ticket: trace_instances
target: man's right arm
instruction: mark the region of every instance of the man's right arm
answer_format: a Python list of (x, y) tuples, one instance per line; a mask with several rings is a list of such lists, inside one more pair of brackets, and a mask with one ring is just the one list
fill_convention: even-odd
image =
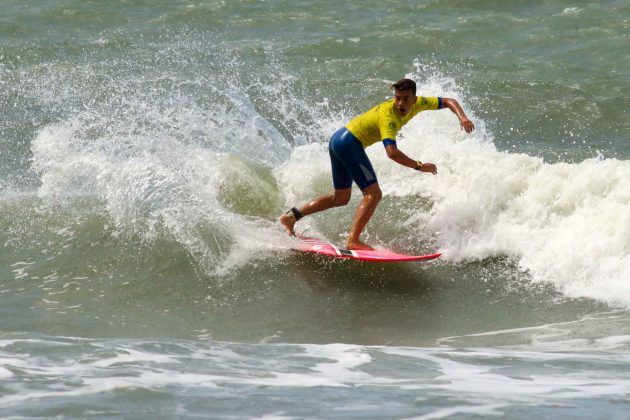
[(442, 98), (442, 107), (447, 107), (459, 118), (461, 128), (467, 132), (467, 133), (471, 133), (474, 129), (474, 125), (470, 119), (468, 118), (458, 102), (458, 101), (452, 98)]

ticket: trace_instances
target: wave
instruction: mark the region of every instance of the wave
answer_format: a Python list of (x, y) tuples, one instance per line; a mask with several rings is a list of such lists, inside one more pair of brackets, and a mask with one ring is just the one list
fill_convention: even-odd
[[(147, 70), (126, 61), (128, 75), (114, 66), (114, 77), (106, 81), (90, 66), (67, 73), (51, 65), (37, 71), (46, 73), (33, 89), (47, 107), (57, 110), (56, 118), (38, 131), (31, 144), (32, 168), (39, 178), (38, 196), (46, 202), (62, 202), (68, 197), (93, 196), (110, 219), (117, 235), (137, 236), (148, 242), (166, 234), (187, 250), (207, 273), (227, 273), (253, 259), (292, 247), (274, 221), (281, 211), (331, 189), (325, 140), (349, 115), (325, 101), (308, 102), (299, 88), (301, 82), (271, 53), (262, 51), (271, 58), (266, 70), (245, 83), (233, 75), (252, 70), (238, 57), (227, 60), (222, 71), (181, 81), (169, 72), (136, 77), (134, 72)], [(630, 292), (625, 285), (630, 275), (630, 195), (624, 185), (630, 171), (630, 162), (599, 156), (576, 163), (549, 163), (538, 157), (498, 150), (484, 121), (476, 117), (477, 131), (472, 135), (463, 134), (451, 112), (425, 112), (405, 127), (399, 147), (411, 156), (438, 164), (439, 174), (435, 177), (409, 171), (388, 161), (378, 146), (368, 149), (387, 198), (365, 233), (383, 245), (438, 247), (447, 262), (477, 261), (493, 257), (509, 257), (536, 282), (549, 282), (567, 296), (596, 298), (612, 304), (630, 305)], [(335, 217), (317, 216), (304, 221), (299, 227), (336, 240), (346, 233), (353, 205), (335, 211)], [(408, 75), (417, 79), (422, 94), (456, 97), (465, 107), (467, 102), (455, 80), (444, 76), (423, 77), (424, 69)], [(171, 67), (182, 56), (175, 51), (187, 41), (181, 38), (163, 60)], [(55, 85), (55, 95), (46, 95), (45, 84)], [(61, 111), (65, 99), (69, 99), (69, 109)], [(211, 51), (219, 57), (229, 57), (225, 52)]]
[[(433, 236), (445, 259), (454, 262), (477, 261), (494, 257), (508, 257), (518, 262), (519, 269), (529, 274), (534, 282), (549, 282), (567, 296), (599, 299), (612, 304), (630, 305), (630, 289), (626, 286), (630, 275), (630, 193), (624, 180), (630, 178), (630, 161), (607, 159), (600, 155), (577, 163), (546, 163), (542, 158), (497, 150), (482, 120), (475, 134), (467, 135), (460, 131), (456, 119), (448, 112), (425, 112), (405, 126), (399, 147), (409, 155), (438, 164), (439, 176), (413, 173), (390, 162), (377, 146), (367, 150), (377, 169), (380, 183), (385, 195), (398, 197), (405, 206), (401, 220), (386, 220), (395, 223), (406, 235)], [(295, 149), (290, 160), (278, 171), (278, 178), (285, 187), (291, 201), (306, 200), (320, 189), (328, 173), (324, 166), (327, 158), (324, 147), (304, 146)], [(420, 91), (455, 97), (465, 104), (453, 81), (435, 78), (426, 82)], [(289, 174), (297, 172), (308, 174), (305, 182), (294, 182)], [(370, 224), (368, 232), (379, 232), (380, 227)], [(410, 200), (414, 197), (425, 198), (430, 204)]]
[[(255, 404), (231, 404), (228, 411), (242, 417), (275, 416), (280, 406), (284, 415), (318, 417), (329, 417), (336, 410), (359, 417), (372, 416), (377, 405), (381, 415), (396, 417), (442, 418), (457, 415), (519, 415), (525, 410), (551, 414), (563, 413), (569, 418), (587, 411), (599, 417), (614, 411), (610, 401), (625, 401), (628, 385), (627, 354), (611, 351), (590, 352), (570, 350), (554, 352), (528, 351), (481, 347), (459, 350), (445, 346), (430, 348), (366, 346), (342, 344), (237, 344), (213, 341), (151, 340), (89, 340), (71, 337), (25, 336), (10, 335), (0, 340), (0, 375), (7, 390), (0, 398), (0, 407), (20, 414), (47, 413), (61, 410), (93, 414), (92, 407), (98, 407), (99, 413), (120, 414), (120, 405), (113, 406), (112, 400), (123, 404), (125, 412), (157, 412), (188, 416), (205, 415), (236, 394)], [(163, 398), (165, 391), (171, 397), (186, 402), (175, 406)], [(154, 395), (159, 397), (147, 408), (146, 400)], [(396, 402), (386, 401), (392, 392), (396, 392)], [(142, 392), (142, 398), (128, 398), (135, 393)], [(85, 401), (77, 408), (76, 397)], [(418, 405), (418, 399), (432, 403)], [(275, 405), (269, 406), (270, 395)]]

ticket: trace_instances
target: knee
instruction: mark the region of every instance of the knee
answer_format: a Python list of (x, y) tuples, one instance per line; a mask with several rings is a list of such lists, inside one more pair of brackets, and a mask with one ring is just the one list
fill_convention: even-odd
[(344, 194), (335, 194), (333, 201), (334, 207), (338, 207), (347, 205), (349, 203), (351, 196), (350, 194)]
[(380, 188), (377, 189), (376, 198), (379, 202), (382, 198), (383, 197), (382, 192)]
[(370, 189), (365, 191), (364, 194), (367, 198), (377, 203), (381, 201), (382, 197), (382, 192), (378, 186), (378, 185), (374, 188), (370, 188)]
[(350, 197), (343, 197), (339, 198), (335, 197), (334, 200), (334, 206), (337, 207), (344, 206), (348, 204), (350, 200)]

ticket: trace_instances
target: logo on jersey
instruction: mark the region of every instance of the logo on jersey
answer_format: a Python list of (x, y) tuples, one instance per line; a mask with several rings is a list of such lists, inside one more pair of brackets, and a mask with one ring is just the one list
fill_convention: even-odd
[(389, 124), (389, 128), (394, 131), (398, 130), (397, 129), (397, 126), (395, 122), (390, 122)]

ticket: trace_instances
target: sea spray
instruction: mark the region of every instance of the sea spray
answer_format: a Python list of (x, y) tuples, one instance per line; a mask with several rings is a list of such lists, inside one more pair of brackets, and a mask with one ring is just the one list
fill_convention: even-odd
[[(427, 240), (426, 235), (432, 235), (445, 259), (455, 262), (478, 261), (494, 257), (507, 257), (516, 261), (520, 270), (528, 274), (533, 282), (549, 282), (567, 296), (596, 298), (611, 304), (630, 305), (630, 290), (626, 285), (630, 275), (630, 192), (624, 180), (630, 178), (630, 162), (598, 157), (577, 163), (547, 163), (542, 158), (497, 150), (483, 121), (474, 118), (478, 130), (469, 135), (460, 130), (456, 117), (447, 110), (422, 113), (411, 121), (400, 133), (399, 148), (412, 157), (438, 165), (438, 176), (415, 173), (390, 161), (380, 146), (370, 147), (367, 151), (376, 168), (378, 179), (385, 195), (399, 198), (424, 197), (432, 203), (428, 208), (407, 208), (404, 220), (391, 221), (404, 230), (414, 225), (418, 240)], [(274, 172), (290, 203), (305, 201), (316, 195), (331, 192), (328, 156), (324, 145), (296, 147), (290, 159)], [(419, 94), (456, 97), (467, 109), (467, 100), (460, 95), (454, 80), (437, 75), (418, 87)], [(373, 223), (366, 230), (377, 234), (384, 229)], [(317, 223), (309, 221), (303, 225), (317, 230)], [(303, 174), (299, 179), (291, 176), (295, 172)]]

